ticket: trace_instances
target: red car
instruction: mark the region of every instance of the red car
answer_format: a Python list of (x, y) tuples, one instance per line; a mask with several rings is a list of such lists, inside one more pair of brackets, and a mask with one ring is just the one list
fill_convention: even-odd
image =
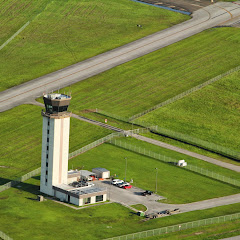
[(132, 188), (132, 185), (125, 185), (127, 186), (124, 186), (121, 188), (128, 189)]

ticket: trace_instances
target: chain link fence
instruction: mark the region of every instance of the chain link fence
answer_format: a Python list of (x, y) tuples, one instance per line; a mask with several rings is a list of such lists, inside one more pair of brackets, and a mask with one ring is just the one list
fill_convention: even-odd
[[(240, 152), (221, 146), (216, 144), (190, 136), (182, 133), (177, 132), (167, 129), (156, 126), (153, 128), (146, 126), (147, 127), (153, 132), (169, 137), (173, 139), (179, 140), (192, 145), (203, 148), (204, 149), (209, 150), (211, 151), (233, 159), (240, 160)], [(140, 124), (139, 121), (138, 124)], [(141, 125), (144, 126), (144, 124)]]
[[(69, 159), (74, 157), (95, 147), (99, 145), (112, 139), (117, 137), (121, 137), (125, 135), (127, 133), (121, 132), (116, 132), (118, 133), (113, 133), (95, 141), (95, 142), (89, 144), (69, 154)], [(21, 182), (25, 181), (36, 175), (41, 173), (41, 167), (38, 168), (24, 175), (9, 182), (5, 184), (0, 186), (0, 192), (1, 192), (10, 188), (16, 185), (20, 182)], [(137, 133), (137, 129), (135, 132)]]
[(159, 228), (140, 232), (125, 235), (104, 239), (107, 240), (130, 240), (141, 239), (143, 238), (157, 236), (163, 234), (175, 232), (179, 231), (193, 228), (203, 226), (220, 223), (225, 223), (223, 222), (229, 221), (236, 220), (240, 218), (240, 213), (236, 213), (234, 214), (216, 217), (205, 219), (189, 222), (176, 225)]
[(7, 240), (14, 240), (11, 238), (3, 232), (1, 230), (0, 232), (0, 239)]
[(38, 174), (41, 172), (41, 167), (38, 168), (22, 176), (17, 178), (12, 181), (9, 182), (5, 184), (0, 186), (0, 192), (1, 192), (10, 188), (16, 185), (20, 182), (21, 182), (25, 181)]
[(69, 159), (73, 158), (74, 157), (91, 149), (99, 145), (104, 143), (105, 142), (109, 141), (114, 138), (118, 137), (122, 137), (126, 134), (123, 132), (118, 132), (116, 133), (112, 133), (106, 136), (91, 143), (73, 152), (69, 154)]
[[(157, 153), (141, 147), (123, 142), (120, 140), (114, 139), (109, 141), (112, 144), (123, 148), (140, 154), (159, 160), (166, 163), (172, 164), (176, 166), (179, 160), (180, 159), (176, 159)], [(235, 186), (240, 187), (240, 181), (237, 180), (229, 177), (227, 177), (218, 173), (210, 171), (207, 169), (202, 168), (194, 165), (188, 164), (184, 167), (181, 167), (188, 170), (212, 178), (216, 180), (219, 180), (226, 183), (231, 184)]]
[[(96, 109), (96, 112), (103, 115), (125, 122), (143, 127), (150, 128), (150, 130), (153, 125), (136, 119), (154, 110), (167, 105), (176, 101), (206, 86), (215, 82), (228, 75), (232, 73), (240, 70), (240, 65), (234, 68), (205, 82), (184, 92), (157, 105), (140, 113), (133, 116), (129, 118), (120, 116), (104, 111), (105, 110)], [(165, 136), (169, 137), (173, 139), (179, 140), (184, 142), (204, 149), (210, 151), (220, 154), (226, 157), (229, 157), (233, 159), (240, 160), (240, 152), (219, 145), (203, 140), (181, 133), (159, 127), (157, 129), (153, 129), (152, 131)]]
[(126, 122), (130, 124), (134, 124), (140, 126), (144, 128), (148, 128), (151, 131), (158, 134), (177, 140), (190, 144), (194, 146), (202, 148), (209, 151), (217, 153), (226, 157), (229, 157), (236, 160), (240, 160), (240, 152), (221, 146), (214, 143), (209, 142), (192, 136), (174, 131), (157, 126), (153, 126), (155, 125), (142, 121), (137, 120), (137, 119), (130, 122), (128, 118), (121, 117), (114, 114), (109, 113), (105, 111), (98, 109), (98, 113), (110, 117)]
[(240, 66), (238, 66), (228, 71), (213, 78), (207, 81), (192, 88), (165, 101), (150, 108), (140, 113), (136, 114), (129, 118), (129, 121), (131, 121), (144, 115), (148, 113), (161, 107), (163, 107), (180, 99), (192, 93), (201, 89), (206, 86), (211, 84), (236, 71), (240, 70)]

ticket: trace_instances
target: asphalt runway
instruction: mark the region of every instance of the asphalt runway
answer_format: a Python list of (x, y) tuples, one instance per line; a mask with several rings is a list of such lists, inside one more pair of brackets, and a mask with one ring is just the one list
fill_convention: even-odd
[(36, 98), (42, 96), (43, 93), (54, 91), (78, 82), (103, 72), (119, 65), (137, 58), (172, 44), (210, 28), (215, 26), (224, 25), (239, 20), (240, 14), (240, 1), (235, 3), (225, 2), (221, 2), (199, 9), (192, 14), (192, 19), (164, 30), (148, 36), (120, 47), (104, 53), (76, 64), (20, 85), (1, 92), (0, 101), (0, 112), (5, 111), (14, 107), (25, 103), (31, 101)]
[[(169, 7), (170, 8), (182, 11), (191, 12), (191, 13), (201, 8), (208, 6), (212, 4), (211, 0), (137, 0), (139, 1), (147, 3), (156, 5), (157, 6)], [(216, 2), (215, 0), (214, 2)]]

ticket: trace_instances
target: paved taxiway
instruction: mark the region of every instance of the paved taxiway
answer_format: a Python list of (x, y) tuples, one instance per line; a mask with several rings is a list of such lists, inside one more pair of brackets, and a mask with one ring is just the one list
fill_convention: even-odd
[(114, 67), (164, 47), (191, 36), (209, 28), (220, 25), (225, 25), (230, 21), (232, 22), (240, 16), (240, 1), (235, 3), (225, 2), (220, 2), (203, 8), (196, 11), (192, 14), (192, 19), (146, 37), (99, 55), (76, 64), (23, 84), (1, 92), (0, 101), (0, 110), (1, 112), (24, 103), (41, 95), (45, 92), (49, 92), (67, 86), (85, 79), (105, 71)]

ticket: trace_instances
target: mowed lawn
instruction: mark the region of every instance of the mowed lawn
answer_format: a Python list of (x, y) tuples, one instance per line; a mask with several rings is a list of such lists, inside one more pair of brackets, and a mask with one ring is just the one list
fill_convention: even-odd
[[(206, 169), (213, 172), (217, 173), (226, 177), (229, 177), (234, 179), (240, 181), (240, 176), (239, 172), (236, 172), (219, 166), (190, 156), (180, 153), (164, 148), (158, 146), (153, 144), (130, 137), (126, 137), (122, 138), (118, 138), (116, 139), (116, 143), (120, 143), (123, 148), (126, 149), (125, 146), (130, 148), (135, 152), (139, 151), (140, 148), (141, 152), (145, 150), (146, 153), (151, 152), (153, 152), (173, 159), (178, 161), (184, 159), (187, 163), (200, 168)], [(154, 138), (153, 135), (144, 134), (148, 137)], [(113, 139), (113, 143), (114, 145), (114, 141)], [(157, 137), (156, 140), (158, 140)]]
[[(41, 107), (29, 105), (22, 105), (8, 111), (1, 113), (0, 123), (1, 127), (0, 137), (1, 141), (0, 157), (0, 184), (2, 184), (17, 177), (21, 176), (39, 167), (40, 167), (41, 158), (42, 124)], [(111, 131), (76, 119), (71, 118), (70, 123), (70, 152), (74, 151), (94, 141), (111, 133)]]
[(229, 237), (239, 236), (240, 234), (240, 228), (239, 230), (240, 221), (238, 218), (237, 220), (233, 220), (221, 223), (213, 224), (205, 226), (202, 226), (198, 228), (194, 228), (185, 230), (178, 231), (173, 233), (164, 234), (157, 236), (144, 238), (147, 240), (178, 240), (182, 239), (187, 240), (203, 240), (226, 239), (232, 239)]
[(240, 141), (240, 137), (238, 133), (240, 132), (240, 126), (239, 122), (240, 116), (240, 70), (196, 92), (191, 94), (180, 100), (167, 106), (160, 108), (138, 119), (145, 121), (179, 132), (223, 146), (235, 150), (240, 151), (239, 145)]
[(39, 0), (35, 1), (29, 0), (2, 0), (4, 1), (0, 1), (0, 30), (1, 28), (0, 35), (0, 46), (15, 33), (25, 24), (29, 21), (33, 19), (36, 15), (42, 12), (46, 6), (50, 1), (48, 0)]
[(156, 177), (156, 172), (155, 168), (158, 168), (157, 189), (158, 194), (167, 198), (167, 203), (187, 203), (218, 197), (239, 193), (240, 189), (211, 179), (175, 166), (160, 162), (160, 161), (114, 146), (110, 144), (105, 143), (70, 160), (69, 168), (74, 167), (80, 169), (84, 166), (84, 169), (90, 170), (96, 167), (102, 167), (110, 170), (112, 176), (116, 174), (117, 178), (123, 179), (125, 177), (126, 157), (127, 159), (127, 169), (126, 180), (134, 179), (132, 184), (143, 189), (147, 189), (155, 191)]
[(240, 30), (232, 28), (220, 28), (208, 30), (172, 45), (164, 48), (142, 57), (121, 65), (103, 73), (80, 82), (64, 89), (64, 91), (72, 90), (72, 102), (71, 109), (75, 112), (82, 114), (84, 109), (100, 109), (122, 116), (128, 117), (147, 109), (191, 88), (233, 68), (240, 65)]
[(148, 132), (149, 133), (145, 133), (141, 134), (141, 135), (161, 141), (178, 147), (194, 152), (210, 157), (214, 158), (218, 160), (240, 166), (240, 161), (233, 160), (229, 158), (223, 156), (216, 153), (211, 152), (203, 149), (196, 146), (191, 145), (186, 143), (181, 142), (177, 140), (171, 139), (167, 137), (162, 136), (154, 133)]
[[(48, 1), (44, 0), (36, 1), (26, 1), (20, 0), (21, 4), (16, 1), (8, 0), (3, 2), (3, 6), (8, 5), (2, 9), (1, 13), (3, 21), (9, 21), (4, 30), (5, 35), (12, 35), (16, 29), (21, 24), (15, 24), (18, 19), (18, 15), (22, 12), (24, 20), (19, 17), (19, 21), (22, 25), (29, 20), (33, 20), (14, 40), (1, 50), (0, 59), (1, 64), (0, 69), (1, 74), (0, 78), (1, 90), (3, 90), (62, 68), (117, 47), (169, 27), (190, 18), (189, 16), (138, 3), (128, 0), (62, 0)], [(45, 4), (47, 6), (42, 11), (32, 19), (32, 17), (39, 7)], [(16, 13), (16, 19), (12, 23), (9, 14), (13, 18)], [(0, 42), (4, 43), (5, 37), (1, 37)], [(142, 25), (142, 28), (137, 27), (138, 23)], [(26, 6), (21, 8), (19, 5)]]
[(33, 178), (25, 182), (19, 184), (16, 188), (12, 188), (0, 193), (0, 222), (1, 230), (16, 240), (35, 239), (79, 239), (89, 240), (96, 239), (103, 239), (111, 237), (146, 230), (172, 225), (178, 224), (191, 221), (239, 212), (240, 208), (240, 203), (198, 211), (195, 211), (174, 215), (145, 222), (130, 210), (118, 204), (113, 203), (104, 205), (99, 205), (89, 208), (75, 210), (49, 200), (42, 202), (36, 201), (39, 190), (39, 182), (38, 178)]

